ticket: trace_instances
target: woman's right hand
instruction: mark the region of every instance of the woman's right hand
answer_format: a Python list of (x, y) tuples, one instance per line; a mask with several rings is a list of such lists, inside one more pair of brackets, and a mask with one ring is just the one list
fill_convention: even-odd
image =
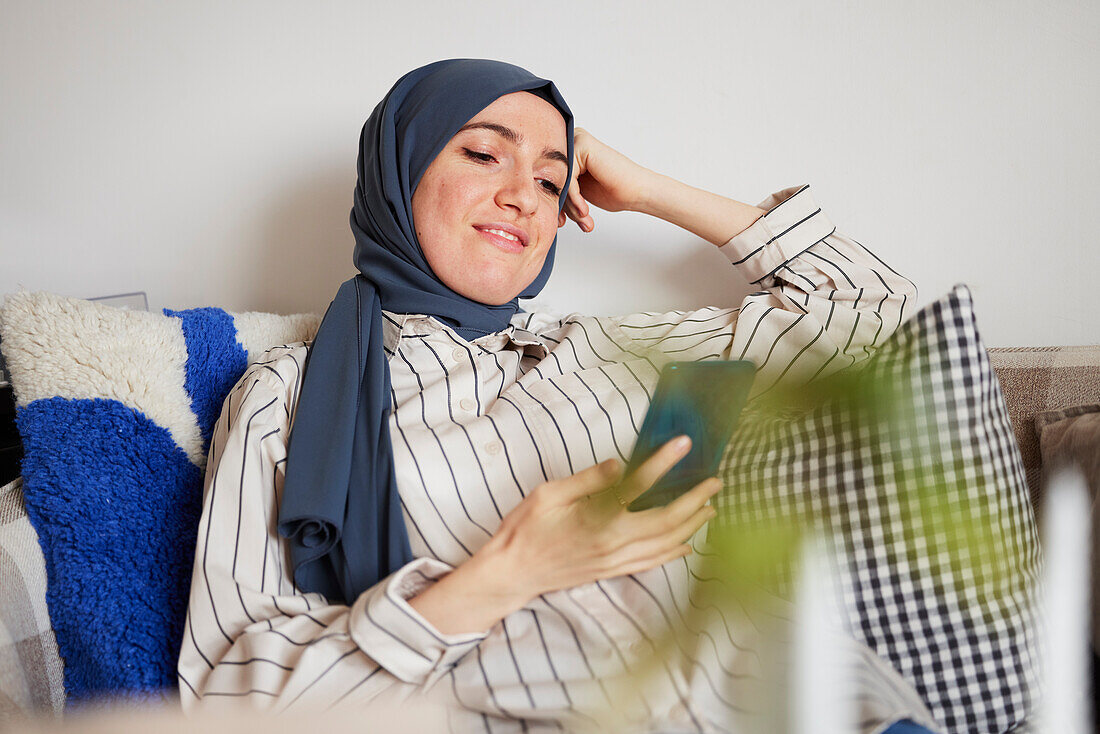
[(719, 479), (711, 477), (667, 505), (636, 512), (627, 511), (627, 506), (668, 472), (690, 450), (690, 439), (679, 445), (675, 439), (664, 445), (625, 479), (622, 465), (616, 460), (605, 461), (568, 477), (539, 485), (505, 516), (497, 532), (473, 556), (408, 602), (443, 634), (481, 632), (543, 593), (646, 570), (691, 553), (690, 539), (716, 512), (706, 503), (722, 487)]
[(504, 518), (500, 527), (483, 551), (494, 555), (507, 570), (522, 604), (544, 592), (581, 585), (597, 580), (646, 570), (691, 553), (689, 540), (716, 512), (706, 503), (722, 487), (719, 479), (711, 477), (667, 505), (631, 513), (626, 506), (660, 480), (690, 449), (690, 440), (685, 436), (665, 444), (629, 476), (623, 477), (620, 461), (607, 460), (568, 477), (539, 485)]
[(653, 184), (656, 174), (596, 138), (583, 128), (575, 128), (574, 133), (574, 163), (565, 206), (559, 215), (559, 227), (564, 226), (568, 217), (576, 221), (583, 231), (590, 232), (594, 229), (594, 221), (589, 204), (609, 212), (634, 210), (642, 204), (644, 194)]

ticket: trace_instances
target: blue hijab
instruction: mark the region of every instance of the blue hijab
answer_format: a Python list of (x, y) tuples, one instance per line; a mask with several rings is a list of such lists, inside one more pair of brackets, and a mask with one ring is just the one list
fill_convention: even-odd
[[(322, 593), (330, 601), (351, 604), (361, 592), (413, 559), (395, 479), (388, 417), (391, 410), (389, 366), (383, 347), (382, 311), (431, 315), (469, 340), (505, 329), (519, 308), (518, 298), (502, 305), (486, 305), (458, 295), (437, 278), (426, 261), (413, 227), (412, 196), (427, 167), (462, 126), (500, 96), (526, 90), (552, 103), (566, 120), (570, 177), (573, 169), (573, 116), (554, 84), (512, 64), (482, 59), (451, 59), (433, 63), (404, 74), (375, 108), (361, 131), (358, 176), (350, 222), (355, 239), (354, 262), (360, 274), (343, 283), (326, 312), (304, 364), (304, 381), (294, 417), (278, 521), (279, 534), (288, 539), (295, 583), (301, 591)], [(532, 298), (543, 288), (553, 267), (556, 236), (540, 273), (519, 297)], [(559, 196), (559, 213), (565, 205), (568, 187)]]

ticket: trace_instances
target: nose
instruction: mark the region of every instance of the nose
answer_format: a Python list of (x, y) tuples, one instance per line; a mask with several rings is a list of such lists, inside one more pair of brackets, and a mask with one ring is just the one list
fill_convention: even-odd
[(514, 207), (523, 215), (528, 216), (533, 214), (537, 211), (538, 203), (538, 184), (533, 175), (524, 171), (522, 167), (517, 166), (502, 174), (501, 184), (496, 197), (498, 205), (505, 207), (510, 206)]

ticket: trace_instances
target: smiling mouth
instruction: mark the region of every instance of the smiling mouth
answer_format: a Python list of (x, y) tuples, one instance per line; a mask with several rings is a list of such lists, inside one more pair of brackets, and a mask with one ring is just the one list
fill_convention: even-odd
[(503, 250), (514, 253), (522, 252), (526, 247), (517, 238), (501, 230), (483, 229), (474, 227), (482, 236), (491, 243)]

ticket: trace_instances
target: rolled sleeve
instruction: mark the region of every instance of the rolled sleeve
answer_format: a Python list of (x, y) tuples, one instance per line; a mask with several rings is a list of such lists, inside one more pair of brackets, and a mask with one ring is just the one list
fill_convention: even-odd
[(836, 228), (814, 199), (809, 184), (784, 189), (771, 195), (757, 206), (768, 211), (751, 225), (719, 248), (752, 284), (764, 287), (771, 285), (770, 280), (783, 266), (834, 232)]
[(400, 680), (419, 685), (427, 684), (444, 674), (486, 637), (487, 633), (442, 634), (407, 602), (453, 569), (447, 564), (431, 558), (420, 558), (406, 565), (360, 595), (351, 609), (350, 633), (353, 640), (380, 665)]
[(767, 212), (720, 248), (756, 289), (743, 297), (729, 354), (755, 363), (758, 370), (752, 395), (760, 395), (784, 379), (791, 383), (817, 379), (867, 358), (900, 324), (916, 290), (914, 285), (856, 240), (837, 230), (830, 217), (822, 211), (808, 184), (780, 190), (757, 205)]

